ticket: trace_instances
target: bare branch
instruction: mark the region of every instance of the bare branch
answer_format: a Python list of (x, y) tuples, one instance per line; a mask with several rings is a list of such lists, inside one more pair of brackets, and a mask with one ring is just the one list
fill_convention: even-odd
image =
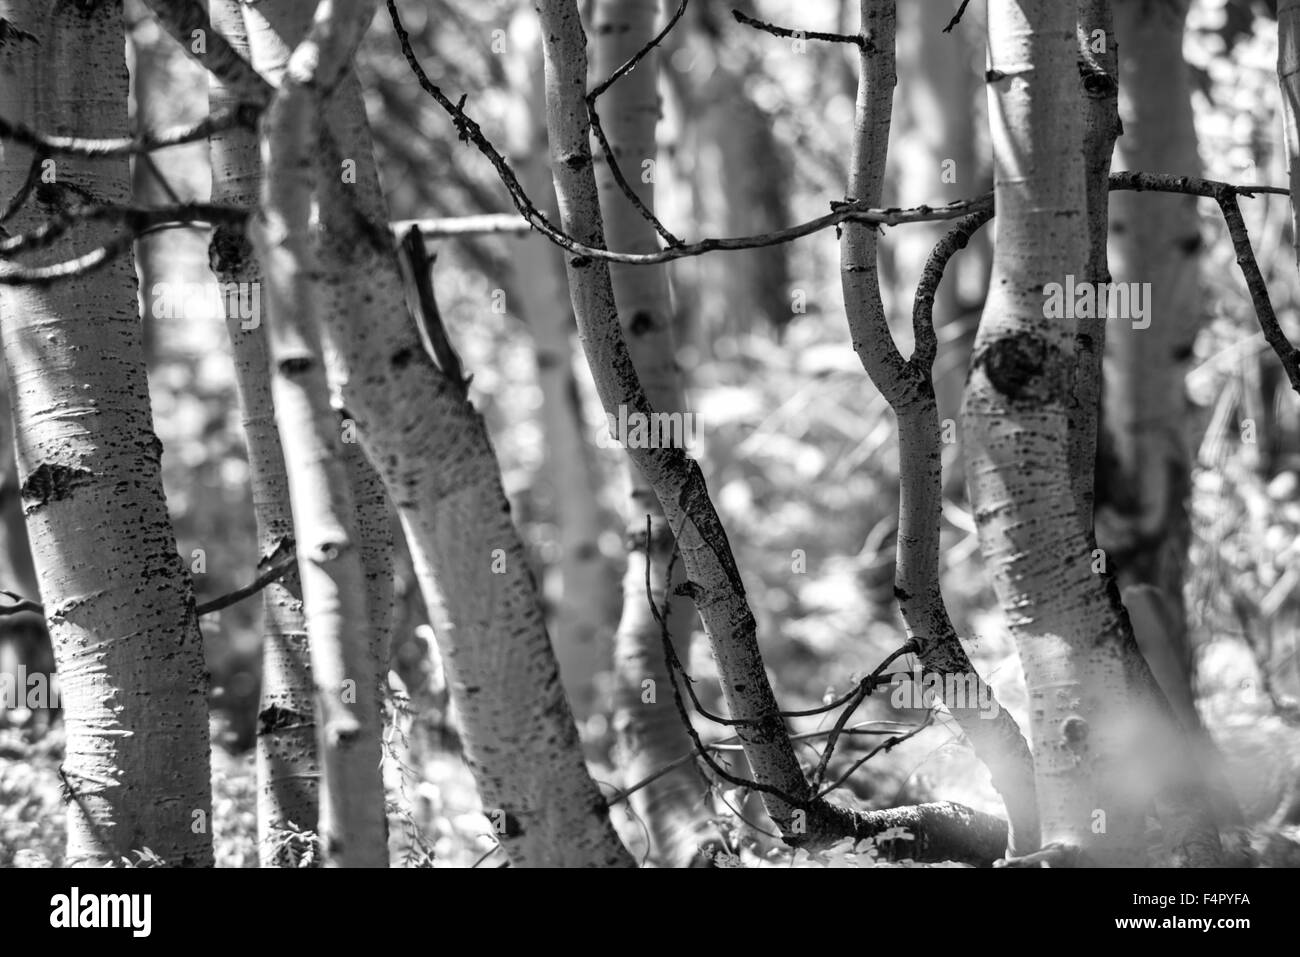
[[(266, 108), (275, 90), (231, 46), (225, 37), (213, 27), (202, 3), (197, 0), (145, 0), (161, 24), (189, 56), (218, 78), (241, 100), (257, 108)], [(203, 39), (202, 44), (196, 44), (195, 39)]]
[(10, 616), (26, 612), (31, 612), (43, 615), (43, 606), (38, 602), (31, 600), (11, 591), (0, 589), (0, 594), (15, 600), (15, 604), (0, 606), (0, 617)]
[(27, 176), (19, 189), (6, 205), (4, 211), (0, 215), (0, 223), (7, 222), (24, 204), (39, 180), (43, 162), (48, 157), (38, 149), (33, 153)]
[(141, 134), (136, 136), (110, 139), (88, 139), (70, 136), (59, 136), (43, 134), (24, 125), (0, 118), (0, 137), (32, 148), (44, 157), (50, 155), (72, 155), (90, 158), (111, 158), (145, 153), (204, 140), (213, 134), (239, 126), (255, 130), (260, 108), (246, 104), (230, 109), (220, 110), (193, 124), (155, 135)]
[(591, 127), (600, 145), (611, 173), (617, 185), (640, 215), (649, 222), (660, 236), (672, 247), (681, 246), (682, 242), (662, 224), (653, 211), (649, 209), (626, 179), (604, 131), (596, 107), (596, 100), (620, 79), (633, 71), (639, 63), (653, 51), (671, 31), (685, 12), (689, 0), (682, 0), (662, 30), (608, 77), (588, 93), (585, 100)]
[(947, 33), (951, 32), (960, 22), (971, 0), (962, 0), (959, 7), (949, 22), (944, 28), (942, 32)]
[[(291, 550), (276, 559), (249, 584), (226, 594), (196, 605), (196, 614), (201, 617), (224, 609), (258, 593), (270, 584), (281, 579), (287, 573), (296, 567), (296, 554)], [(0, 617), (26, 612), (31, 612), (44, 615), (44, 608), (41, 603), (24, 597), (11, 591), (0, 589), (0, 593), (15, 600), (16, 604), (0, 606)]]
[(732, 16), (739, 23), (773, 35), (777, 37), (851, 44), (858, 46), (860, 50), (871, 51), (873, 47), (869, 38), (861, 34), (845, 34), (800, 30), (781, 27), (765, 21), (748, 16), (739, 10), (732, 9)]
[(224, 595), (196, 605), (196, 614), (201, 617), (224, 609), (258, 593), (269, 585), (281, 579), (287, 573), (296, 567), (296, 552), (290, 551), (273, 562), (249, 584)]
[(1264, 280), (1252, 249), (1246, 227), (1235, 195), (1224, 193), (1218, 201), (1233, 243), (1237, 262), (1242, 272), (1265, 338), (1281, 363), (1294, 390), (1300, 393), (1300, 352), (1288, 339), (1279, 324)]
[(514, 214), (502, 213), (428, 219), (394, 221), (391, 225), (392, 231), (399, 239), (407, 234), (412, 227), (418, 227), (424, 239), (433, 239), (487, 235), (499, 235), (518, 236), (531, 234), (533, 227), (527, 220)]

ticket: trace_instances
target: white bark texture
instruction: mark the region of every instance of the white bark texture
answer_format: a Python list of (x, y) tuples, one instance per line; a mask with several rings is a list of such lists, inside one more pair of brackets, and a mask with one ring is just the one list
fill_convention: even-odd
[[(1116, 191), (1111, 202), (1110, 243), (1113, 281), (1150, 283), (1150, 327), (1141, 329), (1124, 320), (1112, 322), (1108, 337), (1104, 415), (1107, 439), (1099, 473), (1098, 543), (1116, 565), (1120, 586), (1147, 585), (1159, 590), (1166, 628), (1136, 630), (1139, 643), (1150, 637), (1143, 651), (1180, 717), (1189, 728), (1200, 726), (1192, 695), (1192, 652), (1187, 631), (1183, 587), (1190, 531), (1187, 507), (1190, 485), (1191, 412), (1184, 385), (1196, 334), (1205, 316), (1197, 271), (1201, 236), (1194, 196)], [(1145, 5), (1119, 2), (1114, 9), (1119, 50), (1124, 133), (1115, 146), (1117, 168), (1199, 174), (1200, 166), (1191, 104), (1189, 71), (1182, 55), (1182, 27), (1188, 4)]]
[[(889, 827), (892, 812), (856, 812), (814, 795), (798, 763), (759, 653), (755, 624), (732, 552), (697, 463), (678, 448), (630, 449), (629, 453), (657, 496), (671, 528), (676, 529), (688, 580), (682, 587), (695, 601), (717, 660), (725, 699), (766, 809), (788, 844), (823, 845), (845, 836), (865, 839)], [(598, 248), (604, 245), (604, 232), (594, 172), (584, 95), (586, 80), (586, 39), (574, 0), (539, 0), (547, 76), (547, 114), (553, 172), (564, 230), (580, 242)], [(607, 263), (579, 256), (567, 257), (570, 292), (582, 342), (605, 412), (617, 416), (620, 407), (645, 416), (653, 411), (639, 380), (622, 333)], [(915, 819), (922, 832), (933, 822), (935, 841), (918, 834), (927, 854), (1000, 856), (1005, 846), (1006, 826), (985, 814), (968, 834), (970, 845), (957, 849), (940, 836), (941, 822), (951, 820), (946, 813), (935, 818), (922, 813)], [(956, 808), (957, 817), (970, 817), (969, 809)], [(904, 814), (918, 809), (894, 809)]]
[[(262, 590), (262, 676), (257, 735), (258, 834), (259, 860), (263, 867), (297, 866), (306, 847), (293, 834), (317, 829), (319, 780), (310, 653), (297, 569)], [(293, 546), (293, 520), (283, 449), (275, 423), (265, 319), (250, 329), (237, 310), (228, 310), (227, 323), (233, 354), (236, 384), (248, 454), (254, 513), (258, 528), (259, 564)], [(262, 184), (261, 163), (256, 133), (236, 127), (211, 137), (212, 201), (256, 209)], [(262, 271), (248, 239), (238, 230), (218, 226), (210, 244), (210, 264), (221, 283), (237, 283), (242, 302), (256, 298), (263, 313), (268, 305), (261, 289)], [(248, 54), (247, 36), (238, 0), (210, 0), (210, 20), (242, 57)], [(209, 74), (209, 102), (213, 111), (233, 105), (238, 101), (218, 78)]]
[[(1116, 43), (1111, 20), (1110, 0), (1079, 0), (1077, 25), (1078, 57), (1084, 112), (1084, 133), (1083, 140), (1086, 202), (1087, 260), (1083, 275), (1089, 283), (1108, 283), (1107, 245), (1111, 154), (1119, 131)], [(1073, 401), (1069, 409), (1070, 468), (1077, 506), (1085, 529), (1091, 533), (1094, 521), (1095, 477), (1102, 384), (1102, 361), (1107, 333), (1105, 316), (1090, 316), (1078, 318), (1075, 333), (1075, 364)]]
[[(523, 316), (534, 344), (539, 388), (542, 393), (541, 424), (545, 438), (546, 476), (551, 490), (561, 552), (558, 562), (559, 594), (553, 610), (552, 637), (566, 693), (577, 718), (582, 721), (598, 709), (596, 675), (610, 670), (611, 652), (608, 635), (618, 616), (617, 572), (598, 546), (604, 523), (597, 495), (595, 461), (576, 380), (573, 345), (574, 321), (567, 294), (561, 251), (540, 237), (529, 235), (510, 246), (515, 285), (511, 303)], [(559, 219), (546, 151), (545, 107), (540, 39), (532, 10), (520, 9), (513, 24), (506, 68), (514, 95), (506, 122), (508, 158), (527, 194), (552, 221)], [(548, 598), (556, 590), (547, 582)]]
[(1298, 268), (1300, 268), (1300, 202), (1296, 201), (1300, 193), (1300, 0), (1278, 0), (1277, 9), (1279, 44), (1278, 75), (1282, 96), (1286, 157), (1292, 208), (1293, 240)]
[[(329, 278), (359, 289), (362, 308), (351, 316), (327, 310), (338, 367), (346, 371), (341, 393), (402, 521), (441, 650), (467, 760), (476, 777), (485, 809), (511, 862), (517, 866), (631, 866), (634, 862), (611, 827), (604, 799), (588, 773), (547, 634), (539, 595), (501, 483), (500, 470), (483, 422), (459, 383), (442, 374), (423, 347), (418, 330), (405, 306), (359, 85), (349, 70), (326, 110), (326, 122), (339, 156), (323, 156), (321, 207), (324, 241), (346, 251), (349, 275)], [(255, 60), (260, 42), (293, 44), (303, 24), (289, 3), (265, 2), (246, 8)], [(343, 183), (338, 162), (345, 158), (356, 162), (355, 183)]]
[(1029, 692), (1038, 796), (1044, 843), (1077, 847), (1087, 863), (1144, 864), (1144, 814), (1152, 799), (1161, 798), (1167, 839), (1179, 863), (1214, 863), (1220, 854), (1218, 835), (1199, 812), (1196, 774), (1136, 651), (1126, 614), (1110, 577), (1094, 572), (1090, 537), (1077, 509), (1070, 468), (1068, 419), (1076, 327), (1072, 319), (1046, 317), (1044, 287), (1084, 273), (1089, 253), (1075, 10), (1056, 6), (1024, 7), (1012, 0), (994, 0), (989, 6), (989, 91), (996, 174), (997, 236), (991, 289), (976, 343), (963, 409), (971, 498), (986, 564), (1020, 652)]
[[(630, 458), (625, 459), (629, 494), (626, 536), (628, 559), (623, 586), (623, 611), (614, 639), (614, 723), (619, 737), (620, 763), (628, 783), (640, 781), (693, 749), (674, 704), (661, 630), (647, 598), (646, 563), (650, 561), (650, 592), (656, 605), (663, 608), (675, 538), (652, 488)], [(629, 354), (654, 410), (681, 414), (687, 409), (674, 349), (673, 312), (666, 267), (613, 266), (610, 270), (613, 292)], [(631, 806), (650, 832), (651, 857), (668, 866), (686, 866), (701, 860), (701, 847), (721, 847), (720, 834), (709, 824), (708, 787), (693, 762), (678, 767), (633, 794)], [(653, 52), (597, 100), (603, 128), (620, 170), (647, 209), (654, 211), (654, 178), (642, 177), (643, 162), (656, 160), (656, 124), (659, 116), (658, 57)], [(656, 0), (598, 0), (593, 13), (596, 76), (603, 82), (654, 37), (661, 4)], [(606, 225), (605, 239), (614, 249), (630, 252), (654, 252), (658, 247), (657, 233), (621, 190), (607, 162), (597, 161), (597, 187)], [(696, 615), (688, 597), (672, 597), (667, 627), (679, 657), (687, 662)], [(679, 565), (672, 584), (683, 581)]]
[[(877, 230), (872, 226), (849, 223), (842, 228), (841, 275), (846, 310), (855, 348), (868, 374), (896, 412), (899, 431), (900, 495), (895, 596), (924, 668), (930, 673), (961, 678), (956, 687), (977, 686), (979, 701), (996, 701), (970, 661), (947, 614), (939, 583), (939, 542), (942, 488), (942, 465), (938, 409), (931, 373), (935, 352), (935, 337), (930, 321), (916, 330), (913, 360), (905, 361), (893, 339), (882, 302), (877, 261)], [(847, 198), (877, 205), (881, 202), (895, 82), (895, 0), (861, 0), (861, 33), (868, 40), (859, 57), (860, 77)], [(958, 708), (950, 701), (950, 711), (991, 773), (994, 786), (1003, 797), (1010, 823), (1010, 850), (1015, 854), (1036, 850), (1039, 836), (1032, 763), (1027, 744), (1011, 714), (1003, 709)]]
[(285, 453), (316, 694), (321, 779), (319, 833), (327, 866), (384, 867), (388, 862), (384, 794), (380, 770), (378, 691), (369, 623), (369, 605), (355, 510), (338, 422), (331, 401), (317, 325), (323, 300), (310, 225), (322, 102), (316, 90), (329, 87), (347, 66), (374, 4), (363, 2), (320, 5), (307, 37), (293, 50), (263, 122), (262, 145), (265, 183), (254, 235), (270, 295), (273, 402)]
[[(39, 287), (5, 287), (0, 294), (0, 323), (9, 369), (22, 497), (40, 589), (58, 661), (67, 733), (63, 770), (68, 790), (68, 865), (112, 864), (147, 848), (173, 867), (212, 864), (206, 675), (190, 577), (182, 564), (169, 520), (160, 474), (161, 445), (153, 431), (132, 259), (125, 255), (97, 273)], [(127, 133), (127, 90), (121, 5), (112, 1), (53, 6), (5, 2), (0, 7), (6, 30), (0, 49), (0, 115), (42, 130), (94, 137), (120, 137)], [(86, 161), (59, 157), (6, 229), (26, 231), (60, 210), (86, 202), (127, 202), (129, 177), (126, 159)], [(61, 261), (114, 235), (111, 227), (76, 228), (41, 254), (40, 263)], [(7, 143), (0, 164), (0, 194), (14, 196), (27, 177), (31, 152)]]

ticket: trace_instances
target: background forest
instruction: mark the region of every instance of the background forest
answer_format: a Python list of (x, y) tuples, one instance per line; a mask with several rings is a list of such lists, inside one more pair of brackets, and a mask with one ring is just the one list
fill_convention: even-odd
[[(1300, 403), (1264, 337), (1217, 205), (1169, 196), (1184, 264), (1149, 265), (1145, 195), (1112, 193), (1110, 272), (1158, 283), (1155, 317), (1180, 344), (1178, 364), (1158, 369), (1138, 337), (1113, 336), (1107, 357), (1097, 487), (1097, 543), (1115, 558), (1139, 643), (1176, 708), (1192, 708), (1215, 744), (1242, 815), (1239, 852), (1266, 866), (1300, 866)], [(769, 678), (783, 710), (814, 711), (852, 689), (907, 639), (895, 598), (900, 463), (895, 415), (854, 352), (841, 289), (838, 229), (824, 229), (793, 242), (669, 263), (677, 364), (697, 429), (693, 446), (743, 576)], [(382, 7), (355, 59), (391, 220), (423, 223), (440, 313), (496, 450), (513, 517), (544, 595), (548, 626), (586, 757), (621, 839), (639, 862), (672, 845), (621, 791), (657, 770), (654, 756), (630, 757), (619, 730), (630, 706), (616, 676), (615, 635), (623, 609), (629, 528), (626, 454), (602, 439), (606, 420), (578, 345), (560, 250), (519, 224), (495, 170), (419, 85)], [(771, 34), (741, 22), (746, 16), (811, 32), (854, 33), (859, 5), (845, 0), (693, 2), (660, 46), (655, 154), (624, 172), (653, 189), (655, 216), (683, 239), (767, 233), (820, 215), (845, 194), (859, 72), (853, 46)], [(200, 603), (252, 581), (260, 548), (229, 338), (209, 267), (209, 229), (194, 227), (151, 231), (135, 243), (151, 400), (169, 512)], [(1244, 184), (1287, 184), (1275, 3), (1243, 0), (1114, 0), (1123, 129), (1112, 166)], [(392, 866), (500, 866), (496, 826), (466, 767), (442, 664), (400, 525), (395, 528), (395, 609), (382, 751)], [(898, 5), (897, 84), (882, 207), (938, 204), (982, 194), (994, 186), (985, 87), (984, 3), (977, 0), (950, 31), (956, 0), (902, 0)], [(538, 19), (531, 5), (505, 0), (399, 0), (396, 6), (427, 76), (473, 116), (541, 207), (552, 207)], [(937, 413), (945, 426), (940, 575), (948, 612), (976, 667), (1023, 729), (1030, 725), (1022, 667), (982, 561), (955, 425), (992, 259), (991, 226), (954, 258), (935, 299)], [(869, 810), (944, 800), (1000, 816), (1003, 802), (952, 715), (919, 700), (898, 708), (885, 688), (865, 700), (824, 772), (827, 783), (845, 777), (836, 799)], [(210, 689), (216, 865), (258, 866), (256, 747), (262, 679), (262, 603), (253, 597), (200, 618)], [(64, 865), (64, 728), (57, 715), (12, 708), (0, 713), (0, 868)], [(709, 775), (695, 813), (676, 824), (713, 848), (717, 865), (866, 866), (902, 855), (864, 844), (793, 850), (782, 843), (755, 792)], [(164, 130), (197, 123), (208, 113), (208, 79), (139, 0), (125, 0), (133, 129)], [(1240, 204), (1278, 319), (1293, 342), (1300, 336), (1300, 291), (1287, 198), (1263, 195)], [(879, 247), (882, 302), (903, 355), (912, 351), (911, 303), (928, 253), (950, 224), (920, 222), (883, 229)], [(207, 141), (134, 157), (130, 185), (139, 205), (208, 201), (214, 189)], [(36, 597), (6, 416), (2, 588)], [(41, 668), (40, 616), (0, 618), (0, 666)], [(703, 707), (724, 714), (715, 662), (701, 633), (691, 645), (676, 641)], [(788, 719), (801, 762), (817, 766), (833, 712)], [(695, 713), (703, 742), (727, 745), (732, 730)], [(714, 754), (740, 775), (747, 767), (734, 746)], [(603, 3), (586, 0), (582, 14), (590, 35)], [(191, 290), (183, 302), (151, 295), (159, 287)], [(902, 655), (891, 668), (910, 672), (916, 656)], [(484, 225), (460, 217), (506, 214)]]

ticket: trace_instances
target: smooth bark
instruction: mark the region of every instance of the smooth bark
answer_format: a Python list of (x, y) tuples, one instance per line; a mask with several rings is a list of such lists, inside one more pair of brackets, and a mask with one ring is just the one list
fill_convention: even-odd
[[(66, 726), (66, 756), (61, 767), (68, 797), (68, 865), (118, 864), (148, 850), (170, 866), (212, 865), (207, 684), (191, 580), (177, 551), (160, 476), (161, 445), (153, 430), (132, 258), (126, 254), (99, 272), (40, 287), (5, 287), (0, 293), (0, 325), (9, 371), (23, 506), (40, 588), (58, 664)], [(6, 31), (0, 50), (0, 115), (41, 129), (74, 131), (88, 137), (119, 137), (127, 133), (127, 80), (120, 4), (103, 2), (42, 8), (28, 3), (0, 3)], [(125, 158), (90, 161), (62, 157), (43, 168), (47, 175), (6, 228), (19, 233), (89, 196), (104, 202), (127, 202), (130, 178)], [(94, 226), (72, 231), (38, 255), (39, 263), (59, 262), (114, 235), (112, 226)], [(0, 195), (14, 196), (27, 178), (31, 152), (7, 143), (0, 164)]]
[[(614, 639), (614, 723), (620, 739), (621, 765), (628, 780), (638, 781), (690, 751), (693, 747), (674, 706), (661, 629), (649, 602), (662, 609), (669, 589), (668, 572), (675, 539), (652, 488), (630, 458), (625, 458), (628, 493), (626, 540), (628, 560), (623, 583), (623, 610)], [(673, 313), (666, 266), (613, 266), (609, 272), (627, 350), (654, 410), (689, 416), (674, 350)], [(700, 860), (701, 848), (721, 846), (720, 836), (709, 822), (708, 786), (693, 763), (659, 777), (631, 797), (633, 808), (649, 829), (652, 858), (670, 866), (685, 866)], [(621, 171), (647, 209), (654, 211), (655, 178), (642, 175), (647, 159), (653, 164), (657, 154), (655, 131), (659, 114), (658, 57), (652, 52), (598, 100), (604, 132)], [(595, 75), (603, 82), (655, 36), (659, 0), (600, 0), (594, 9)], [(653, 251), (659, 244), (654, 228), (635, 208), (619, 186), (607, 162), (597, 162), (597, 187), (606, 225), (605, 238), (614, 248), (635, 252)], [(672, 597), (668, 620), (669, 634), (682, 660), (688, 660), (695, 613), (689, 597)], [(651, 585), (647, 598), (647, 561)], [(680, 567), (672, 585), (681, 582)]]
[[(319, 775), (310, 652), (297, 569), (262, 591), (262, 678), (257, 728), (258, 856), (262, 867), (297, 866), (311, 843), (296, 836), (316, 830), (319, 812)], [(223, 301), (232, 349), (237, 393), (248, 456), (254, 514), (258, 529), (259, 564), (293, 547), (293, 520), (283, 448), (275, 422), (267, 338), (269, 297), (263, 295), (261, 268), (247, 238), (238, 230), (218, 226), (210, 243), (209, 260), (215, 274), (227, 286)], [(256, 209), (262, 184), (261, 161), (256, 133), (236, 127), (211, 137), (212, 200)], [(238, 0), (210, 0), (210, 18), (240, 56), (249, 55), (243, 16)], [(209, 75), (209, 102), (213, 111), (233, 105), (234, 96), (217, 77)], [(256, 325), (234, 304), (258, 305)]]

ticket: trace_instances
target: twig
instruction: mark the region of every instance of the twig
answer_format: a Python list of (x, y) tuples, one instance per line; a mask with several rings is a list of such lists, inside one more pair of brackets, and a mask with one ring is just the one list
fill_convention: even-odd
[(172, 204), (180, 205), (184, 202), (176, 190), (167, 179), (149, 153), (141, 153), (136, 159), (136, 163), (142, 163), (147, 169), (156, 182), (160, 185)]
[(901, 656), (918, 651), (919, 647), (916, 641), (909, 639), (905, 644), (892, 653), (866, 678), (860, 683), (854, 697), (840, 714), (829, 736), (818, 765), (812, 778), (812, 787), (815, 792), (821, 785), (839, 737), (848, 720), (861, 704), (883, 680), (885, 669)]
[(1018, 868), (1036, 868), (1044, 866), (1074, 867), (1078, 865), (1081, 855), (1081, 848), (1077, 845), (1053, 842), (1034, 852), (1021, 856), (994, 862), (993, 867)]
[(937, 353), (937, 338), (932, 318), (935, 295), (948, 263), (958, 250), (965, 248), (972, 236), (993, 217), (993, 210), (989, 209), (968, 215), (954, 223), (931, 251), (925, 263), (915, 292), (912, 321), (915, 347), (908, 363), (914, 370), (927, 376), (931, 373)]
[(414, 292), (414, 316), (432, 351), (432, 356), (441, 372), (464, 393), (470, 381), (464, 376), (460, 359), (450, 340), (434, 295), (431, 276), (432, 260), (426, 251), (419, 226), (414, 224), (402, 238), (400, 262), (409, 274), (409, 280)]
[[(291, 551), (276, 559), (249, 584), (226, 594), (197, 605), (195, 614), (200, 617), (223, 609), (239, 602), (259, 592), (270, 584), (278, 580), (296, 566), (296, 555)], [(22, 612), (32, 612), (45, 615), (43, 604), (6, 590), (0, 589), (0, 593), (15, 600), (15, 605), (0, 606), (0, 617), (16, 614)]]
[(1266, 285), (1253, 252), (1243, 218), (1235, 195), (1225, 193), (1217, 199), (1234, 246), (1237, 262), (1241, 270), (1265, 338), (1282, 365), (1293, 389), (1300, 393), (1300, 352), (1292, 345), (1279, 325)]
[[(700, 738), (692, 723), (681, 694), (674, 670), (681, 667), (672, 643), (667, 623), (671, 591), (666, 590), (663, 609), (659, 608), (655, 602), (651, 582), (651, 518), (647, 515), (646, 549), (647, 553), (645, 583), (647, 599), (650, 603), (652, 613), (659, 625), (666, 658), (670, 666), (669, 676), (676, 708), (683, 725), (695, 748), (695, 752), (714, 773), (719, 778), (735, 785), (774, 795), (793, 807), (807, 809), (810, 803), (806, 794), (799, 796), (788, 794), (781, 789), (761, 782), (749, 780), (732, 774), (715, 760)], [(680, 535), (674, 535), (674, 555), (670, 562), (667, 581), (671, 581), (671, 572)], [(722, 723), (734, 725), (753, 724), (753, 721), (745, 721), (714, 718)], [(705, 713), (699, 704), (692, 689), (691, 695), (701, 713)]]
[(8, 266), (0, 271), (0, 285), (22, 285), (41, 286), (53, 283), (69, 277), (87, 274), (111, 262), (130, 248), (135, 237), (128, 234), (117, 238), (74, 259), (40, 267)]
[(296, 566), (296, 553), (289, 552), (273, 562), (249, 584), (227, 594), (198, 605), (195, 613), (201, 617), (223, 609), (252, 596), (279, 579)]
[(481, 128), (464, 110), (464, 98), (454, 104), (439, 87), (430, 80), (415, 56), (408, 33), (403, 25), (394, 0), (387, 0), (387, 6), (404, 55), (420, 86), (449, 114), (461, 139), (474, 144), (493, 166), (519, 212), (530, 224), (555, 244), (581, 257), (631, 265), (651, 265), (723, 250), (740, 250), (780, 244), (804, 237), (833, 226), (852, 221), (884, 225), (952, 219), (992, 205), (992, 192), (978, 198), (936, 207), (924, 206), (907, 209), (894, 208), (874, 210), (856, 203), (833, 203), (831, 213), (799, 225), (765, 234), (733, 238), (709, 239), (642, 254), (619, 253), (586, 245), (556, 227), (530, 200), (508, 162), (483, 133)]
[[(212, 26), (203, 3), (198, 0), (145, 0), (161, 24), (189, 56), (222, 81), (233, 93), (256, 109), (261, 109), (270, 103), (275, 90), (231, 46), (228, 40)], [(191, 41), (196, 31), (206, 39), (205, 45), (198, 49)]]
[(150, 228), (166, 223), (193, 223), (198, 222), (216, 225), (241, 226), (250, 214), (247, 209), (210, 203), (190, 202), (172, 206), (145, 208), (112, 204), (85, 204), (59, 213), (30, 231), (0, 240), (0, 257), (9, 257), (46, 248), (53, 244), (75, 225), (84, 222), (108, 222), (125, 228), (130, 234), (128, 240)]
[[(696, 758), (696, 752), (691, 751), (669, 762), (635, 783), (615, 792), (608, 800), (611, 805), (620, 803), (661, 777)], [(840, 734), (848, 736), (889, 735), (898, 734), (900, 728), (872, 728), (867, 726), (885, 723), (894, 724), (894, 722), (864, 721), (843, 729)], [(743, 751), (743, 745), (739, 743), (739, 736), (734, 733), (704, 746), (712, 752)], [(791, 740), (801, 742), (827, 736), (832, 732), (829, 727), (790, 735)]]
[(14, 600), (16, 604), (0, 606), (0, 617), (13, 615), (28, 612), (43, 614), (43, 607), (39, 602), (33, 601), (11, 591), (0, 589), (0, 593)]
[(497, 234), (512, 235), (526, 235), (532, 232), (532, 224), (515, 214), (502, 213), (427, 219), (394, 221), (391, 225), (392, 231), (399, 240), (413, 227), (418, 227), (424, 239), (433, 239)]
[(39, 180), (44, 160), (48, 157), (40, 150), (36, 150), (32, 157), (27, 176), (19, 189), (6, 205), (5, 209), (0, 215), (0, 223), (7, 222), (24, 204)]
[(814, 31), (799, 30), (781, 27), (746, 15), (738, 10), (732, 9), (732, 16), (739, 23), (768, 33), (778, 37), (852, 44), (858, 46), (861, 50), (869, 52), (873, 49), (870, 39), (862, 34), (844, 34)]
[(197, 123), (155, 135), (141, 134), (137, 136), (105, 139), (91, 139), (43, 134), (20, 123), (15, 123), (0, 117), (0, 137), (29, 147), (44, 155), (71, 155), (89, 158), (110, 158), (140, 154), (208, 139), (211, 135), (240, 126), (250, 129), (256, 129), (259, 108), (249, 104), (242, 104), (236, 107), (220, 110), (205, 117)]
[(947, 33), (951, 32), (960, 22), (971, 0), (962, 0), (959, 7), (942, 32)]
[(918, 734), (933, 723), (935, 711), (931, 709), (922, 723), (903, 734), (892, 737), (878, 745), (865, 755), (853, 763), (836, 781), (817, 793), (817, 798), (821, 799), (844, 785), (851, 776), (863, 765), (881, 751), (887, 752), (899, 744)]
[(617, 185), (640, 215), (649, 222), (671, 248), (683, 245), (682, 241), (667, 229), (627, 181), (603, 129), (596, 107), (596, 100), (619, 80), (633, 71), (639, 63), (657, 47), (675, 26), (685, 12), (689, 0), (682, 0), (662, 30), (616, 70), (604, 81), (592, 89), (585, 98), (591, 128), (600, 145), (611, 173)]

